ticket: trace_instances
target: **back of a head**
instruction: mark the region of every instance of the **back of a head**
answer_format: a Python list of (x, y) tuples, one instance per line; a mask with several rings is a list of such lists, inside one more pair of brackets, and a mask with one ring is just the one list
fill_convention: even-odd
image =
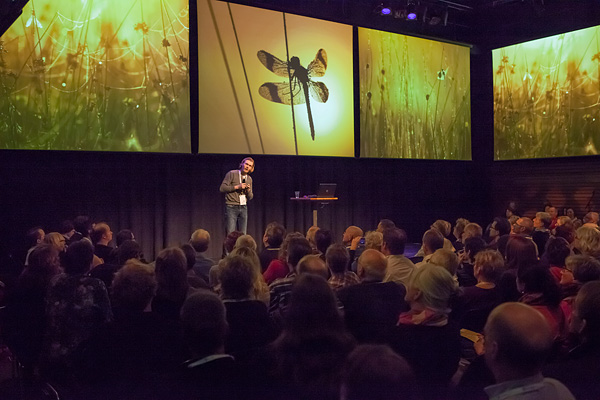
[(329, 275), (329, 271), (325, 263), (319, 255), (314, 254), (310, 254), (304, 256), (298, 263), (296, 268), (298, 275), (307, 274), (311, 274), (320, 276), (325, 279), (328, 279)]
[(128, 229), (122, 229), (117, 233), (116, 238), (116, 246), (118, 247), (122, 245), (125, 241), (131, 241), (136, 240), (132, 231)]
[(267, 239), (268, 246), (272, 248), (276, 248), (280, 247), (284, 239), (286, 232), (285, 228), (280, 224), (276, 222), (271, 222), (267, 227), (265, 231), (265, 235)]
[(321, 228), (317, 227), (319, 226), (313, 225), (308, 230), (306, 234), (306, 238), (311, 244), (316, 246), (315, 237), (316, 232)]
[(209, 246), (210, 242), (210, 236), (209, 232), (203, 229), (198, 229), (192, 233), (191, 237), (189, 242), (195, 250), (196, 252), (201, 253), (206, 252)]
[(455, 223), (453, 233), (457, 239), (461, 239), (461, 237), (463, 233), (466, 226), (470, 223), (468, 219), (462, 218), (458, 218)]
[(52, 244), (44, 243), (35, 247), (33, 251), (30, 253), (28, 266), (25, 271), (27, 271), (38, 276), (44, 280), (48, 280), (53, 276), (59, 273), (60, 267), (59, 252)]
[(378, 281), (382, 281), (385, 277), (387, 269), (387, 260), (384, 254), (374, 249), (367, 249), (359, 256), (357, 264), (359, 273), (362, 270), (361, 276), (365, 279)]
[(186, 258), (188, 272), (191, 268), (192, 270), (196, 260), (196, 252), (194, 248), (188, 243), (181, 245), (181, 250), (183, 251)]
[(364, 344), (356, 347), (348, 357), (342, 370), (341, 387), (341, 400), (415, 400), (419, 398), (416, 389), (418, 385), (411, 368), (407, 361), (386, 345)]
[(90, 231), (90, 238), (95, 246), (102, 238), (105, 234), (107, 234), (110, 229), (106, 222), (100, 222), (93, 226), (91, 233)]
[(237, 239), (237, 240), (235, 244), (234, 249), (239, 248), (247, 248), (251, 249), (255, 251), (257, 250), (257, 244), (253, 237), (250, 235), (246, 234), (241, 236)]
[(476, 255), (474, 264), (475, 268), (484, 279), (484, 281), (496, 283), (504, 271), (504, 259), (498, 250), (483, 250)]
[(60, 227), (58, 232), (61, 234), (68, 234), (74, 230), (75, 228), (72, 221), (70, 220), (65, 220), (61, 222)]
[(117, 261), (119, 265), (124, 265), (127, 260), (132, 259), (139, 259), (141, 256), (141, 247), (139, 243), (131, 240), (127, 240), (120, 245), (116, 251), (117, 257)]
[(303, 274), (298, 276), (292, 287), (286, 331), (300, 335), (311, 335), (317, 332), (343, 332), (344, 328), (343, 321), (338, 311), (335, 295), (326, 280), (320, 276), (309, 274)]
[(29, 248), (34, 246), (42, 241), (44, 236), (44, 232), (42, 228), (40, 226), (29, 229), (26, 234), (26, 238), (28, 243)]
[(547, 255), (549, 263), (553, 266), (557, 266), (561, 267), (565, 265), (565, 261), (567, 257), (571, 254), (571, 250), (568, 242), (564, 238), (551, 236), (548, 240), (545, 247), (545, 252)]
[(332, 273), (343, 273), (348, 270), (348, 264), (350, 260), (349, 252), (344, 245), (338, 244), (333, 244), (326, 250), (326, 260), (327, 266), (331, 269)]
[(546, 212), (537, 212), (536, 214), (536, 218), (540, 220), (544, 228), (549, 229), (552, 223), (552, 217)]
[(299, 261), (304, 256), (312, 253), (312, 248), (310, 244), (306, 238), (302, 237), (294, 238), (289, 242), (287, 249), (287, 263), (293, 268), (295, 268)]
[(421, 292), (421, 296), (418, 301), (423, 306), (444, 312), (448, 310), (450, 298), (456, 293), (458, 287), (453, 277), (445, 268), (431, 264), (425, 264), (417, 269), (413, 274), (408, 288), (416, 288)]
[(555, 237), (560, 237), (565, 239), (570, 244), (574, 243), (575, 237), (575, 229), (573, 224), (570, 225), (566, 224), (564, 225), (556, 226), (555, 231)]
[(187, 262), (185, 255), (181, 249), (175, 247), (171, 247), (162, 250), (158, 255), (155, 262), (155, 271), (157, 283), (157, 295), (172, 301), (180, 301), (185, 298), (189, 286), (187, 279)]
[(599, 220), (599, 213), (595, 212), (588, 212), (583, 218), (583, 223), (585, 224), (590, 223), (594, 224), (598, 224)]
[(422, 238), (423, 245), (427, 250), (429, 255), (439, 249), (443, 248), (444, 242), (444, 236), (436, 229), (428, 229), (424, 234)]
[(511, 225), (507, 218), (501, 217), (497, 217), (492, 221), (496, 222), (495, 228), (499, 231), (499, 236), (501, 236), (509, 234), (511, 230)]
[(565, 263), (568, 269), (572, 271), (574, 279), (583, 284), (591, 281), (600, 280), (600, 261), (593, 257), (586, 255), (574, 255), (567, 257)]
[(154, 270), (148, 265), (143, 263), (138, 260), (132, 259), (125, 264), (115, 275), (112, 283), (111, 298), (113, 305), (122, 310), (141, 312), (145, 309), (155, 295), (157, 285)]
[(254, 267), (251, 263), (248, 258), (237, 255), (231, 255), (226, 257), (219, 273), (219, 279), (223, 293), (223, 298), (229, 299), (240, 300), (247, 299), (249, 296), (253, 286), (254, 276)]
[(52, 245), (58, 250), (63, 249), (64, 251), (66, 241), (63, 235), (57, 232), (51, 232), (47, 234), (46, 234), (44, 238), (43, 243), (51, 244)]
[(436, 220), (431, 226), (432, 229), (435, 229), (441, 233), (443, 237), (446, 237), (450, 235), (451, 231), (451, 224), (447, 221), (443, 220), (439, 219), (441, 220)]
[(378, 223), (377, 230), (378, 232), (383, 233), (383, 231), (396, 228), (396, 226), (394, 222), (392, 220), (388, 219), (383, 219)]
[(73, 221), (73, 225), (76, 231), (80, 233), (85, 237), (89, 236), (89, 231), (91, 227), (91, 222), (89, 217), (85, 215), (81, 215), (76, 217)]
[(319, 229), (315, 234), (315, 243), (317, 248), (322, 254), (326, 254), (327, 249), (333, 242), (333, 238), (332, 234), (330, 230), (323, 229)]
[(227, 253), (230, 253), (233, 249), (235, 245), (238, 238), (243, 235), (243, 233), (239, 231), (232, 231), (234, 232), (230, 232), (224, 240), (223, 245)]
[(505, 256), (506, 262), (506, 267), (509, 269), (517, 269), (521, 267), (536, 265), (538, 262), (536, 247), (533, 241), (527, 238), (513, 234), (509, 239), (507, 243)]
[(553, 307), (557, 307), (562, 299), (561, 289), (547, 267), (540, 265), (534, 265), (532, 266), (525, 266), (518, 268), (517, 273), (518, 283), (522, 286), (523, 294), (541, 294), (544, 304)]
[(464, 242), (464, 248), (465, 252), (469, 252), (471, 258), (473, 258), (476, 254), (485, 249), (486, 245), (485, 241), (480, 237), (468, 237)]
[(86, 240), (81, 240), (70, 245), (67, 249), (65, 257), (65, 271), (67, 274), (74, 275), (84, 274), (88, 272), (91, 266), (94, 254), (94, 250), (92, 244)]
[(582, 286), (578, 293), (574, 303), (574, 316), (572, 317), (580, 321), (585, 321), (585, 325), (583, 327), (581, 323), (571, 325), (577, 325), (580, 329), (584, 329), (583, 333), (587, 340), (595, 344), (600, 343), (600, 281), (594, 281), (586, 283)]
[(383, 232), (383, 242), (387, 249), (391, 255), (402, 255), (404, 252), (407, 239), (407, 236), (403, 229), (396, 228), (392, 228), (394, 229), (389, 229)]
[(518, 372), (523, 378), (532, 376), (538, 373), (551, 351), (553, 343), (553, 337), (549, 326), (542, 314), (530, 306), (522, 303), (514, 303), (508, 302), (496, 307), (490, 314), (484, 329), (486, 351), (485, 355), (487, 363), (493, 372), (500, 366), (507, 368), (514, 372)]
[(365, 234), (365, 248), (368, 249), (374, 249), (380, 251), (382, 246), (383, 240), (383, 235), (381, 232), (375, 231), (370, 231)]
[(228, 327), (225, 314), (225, 306), (216, 294), (207, 290), (198, 290), (188, 297), (185, 301), (180, 312), (180, 316), (186, 339), (188, 345), (196, 357), (202, 357), (214, 354), (224, 345), (226, 335)]
[(575, 246), (582, 254), (586, 254), (597, 258), (600, 257), (600, 230), (592, 226), (585, 225), (577, 229), (576, 234), (576, 238)]
[(481, 238), (483, 235), (483, 231), (482, 227), (478, 224), (477, 223), (469, 222), (465, 227), (463, 231), (463, 236), (464, 240), (471, 237), (476, 237)]
[(452, 276), (456, 275), (459, 265), (459, 260), (457, 255), (452, 251), (441, 248), (435, 251), (429, 261), (432, 264), (445, 268)]

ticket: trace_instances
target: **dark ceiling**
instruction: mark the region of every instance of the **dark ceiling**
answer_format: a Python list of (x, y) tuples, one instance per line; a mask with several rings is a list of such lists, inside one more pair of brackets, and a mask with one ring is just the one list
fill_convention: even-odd
[[(233, 0), (234, 2), (330, 20), (359, 26), (471, 44), (477, 47), (492, 48), (600, 24), (600, 0)], [(391, 16), (383, 16), (375, 12), (379, 4), (389, 5), (394, 9), (405, 9), (408, 1), (412, 1), (422, 10), (448, 10), (447, 24), (430, 25), (419, 17), (415, 22)]]

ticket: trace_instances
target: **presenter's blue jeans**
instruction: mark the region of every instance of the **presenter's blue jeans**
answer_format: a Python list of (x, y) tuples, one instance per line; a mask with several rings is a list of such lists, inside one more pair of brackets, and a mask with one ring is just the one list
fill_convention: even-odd
[(236, 230), (238, 230), (245, 234), (247, 230), (247, 205), (230, 205), (226, 204), (225, 212), (226, 230), (228, 234)]

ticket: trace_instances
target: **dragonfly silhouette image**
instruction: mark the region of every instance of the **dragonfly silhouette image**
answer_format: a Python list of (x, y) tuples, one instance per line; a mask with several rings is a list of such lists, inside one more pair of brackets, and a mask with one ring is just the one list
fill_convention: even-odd
[(316, 101), (322, 103), (327, 102), (329, 95), (329, 91), (327, 87), (323, 82), (314, 81), (310, 78), (324, 76), (327, 66), (327, 55), (325, 49), (319, 49), (314, 59), (306, 68), (301, 65), (300, 60), (297, 56), (292, 57), (289, 62), (285, 62), (263, 50), (258, 51), (257, 56), (261, 63), (269, 70), (278, 76), (289, 79), (284, 82), (268, 82), (261, 85), (259, 89), (259, 94), (264, 98), (272, 102), (289, 105), (306, 103), (308, 117), (312, 140), (315, 141), (315, 131), (310, 102), (310, 96)]

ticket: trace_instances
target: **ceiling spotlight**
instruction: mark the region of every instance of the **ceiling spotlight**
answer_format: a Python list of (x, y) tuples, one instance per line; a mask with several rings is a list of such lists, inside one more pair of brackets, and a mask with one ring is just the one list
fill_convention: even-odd
[(378, 14), (384, 16), (388, 16), (392, 14), (392, 9), (390, 5), (385, 3), (379, 3), (375, 8), (373, 13)]
[(391, 9), (388, 7), (382, 7), (381, 12), (382, 15), (387, 15), (391, 14)]
[(406, 18), (409, 20), (416, 20), (417, 18), (417, 10), (413, 0), (409, 0), (407, 6), (407, 13)]

